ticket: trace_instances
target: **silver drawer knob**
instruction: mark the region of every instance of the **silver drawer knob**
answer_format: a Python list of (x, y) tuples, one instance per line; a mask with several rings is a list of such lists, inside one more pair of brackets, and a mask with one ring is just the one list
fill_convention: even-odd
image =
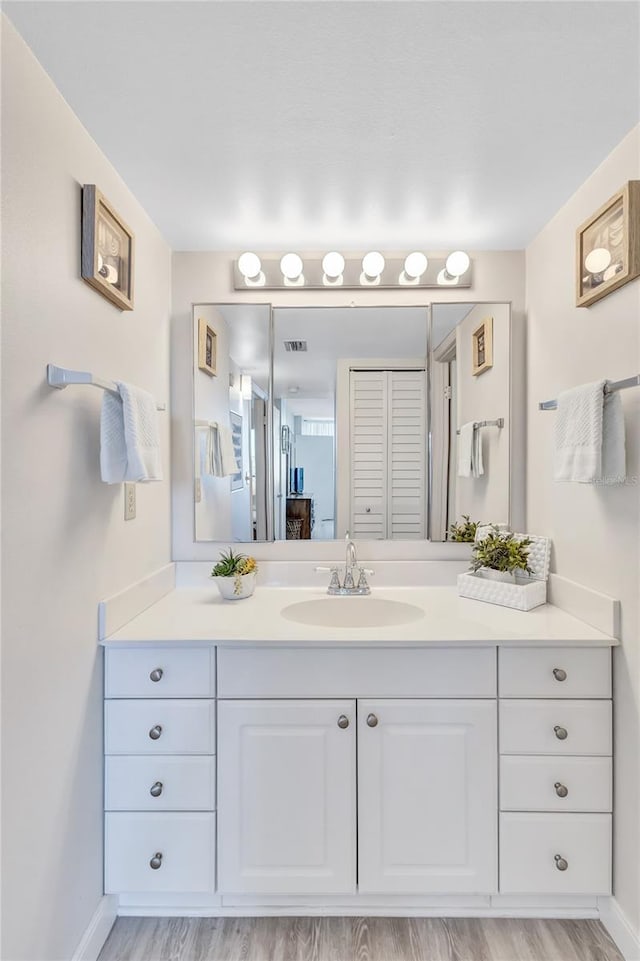
[(149, 738), (153, 740), (159, 739), (162, 733), (162, 725), (156, 725), (150, 729), (149, 734)]
[(568, 733), (566, 728), (556, 725), (554, 728), (555, 736), (560, 740), (564, 740), (568, 737)]
[(554, 668), (552, 673), (554, 677), (557, 681), (561, 682), (565, 681), (567, 677), (567, 673), (564, 669), (558, 668)]
[(566, 798), (568, 794), (568, 788), (564, 785), (557, 781), (554, 785), (555, 791), (558, 797), (562, 798)]
[(561, 856), (557, 854), (554, 858), (556, 866), (559, 871), (566, 871), (568, 867), (568, 861)]
[(337, 722), (339, 728), (344, 729), (348, 728), (349, 724), (349, 718), (345, 715), (340, 715)]
[(376, 715), (371, 712), (367, 717), (366, 722), (368, 726), (372, 728), (378, 726), (378, 719)]
[(158, 668), (151, 671), (149, 677), (152, 682), (159, 682), (163, 676), (163, 672), (162, 668)]
[(163, 786), (162, 782), (157, 781), (150, 787), (150, 795), (155, 798), (161, 796), (163, 790)]
[(156, 854), (150, 859), (149, 864), (153, 870), (157, 870), (161, 867), (162, 863), (163, 856), (161, 852), (156, 852)]

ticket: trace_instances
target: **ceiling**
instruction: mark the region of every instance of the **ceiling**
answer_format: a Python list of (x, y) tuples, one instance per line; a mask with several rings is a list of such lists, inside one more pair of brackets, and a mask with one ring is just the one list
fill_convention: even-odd
[(639, 5), (635, 2), (483, 2), (422, 2), (418, 0), (335, 0), (163, 2), (5, 2), (3, 8), (78, 116), (175, 250), (352, 249), (522, 249), (639, 119)]

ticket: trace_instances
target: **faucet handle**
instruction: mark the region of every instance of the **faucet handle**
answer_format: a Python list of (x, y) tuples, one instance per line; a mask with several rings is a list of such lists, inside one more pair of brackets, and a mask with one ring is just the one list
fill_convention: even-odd
[(367, 575), (371, 575), (374, 573), (372, 570), (363, 568), (358, 568), (359, 574), (358, 589), (363, 590), (369, 590), (369, 587), (367, 579)]

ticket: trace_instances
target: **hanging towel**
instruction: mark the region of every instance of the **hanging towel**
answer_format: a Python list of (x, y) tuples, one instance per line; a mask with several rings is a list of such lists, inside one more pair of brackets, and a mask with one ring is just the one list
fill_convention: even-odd
[(566, 482), (615, 484), (624, 482), (625, 467), (624, 422), (621, 398), (614, 393), (609, 395), (603, 394), (606, 381), (602, 380), (561, 392), (558, 397), (558, 410), (555, 428), (554, 477), (556, 481)]
[(102, 400), (100, 428), (100, 456), (101, 478), (106, 484), (121, 484), (127, 479), (127, 452), (125, 439), (122, 398), (111, 391), (105, 391)]
[(469, 422), (461, 426), (457, 444), (458, 456), (458, 476), (463, 477), (468, 477), (472, 476), (473, 464), (473, 456), (474, 436), (476, 433), (474, 422)]
[(481, 477), (484, 473), (482, 450), (482, 432), (478, 427), (474, 427), (472, 442), (472, 476), (475, 478)]

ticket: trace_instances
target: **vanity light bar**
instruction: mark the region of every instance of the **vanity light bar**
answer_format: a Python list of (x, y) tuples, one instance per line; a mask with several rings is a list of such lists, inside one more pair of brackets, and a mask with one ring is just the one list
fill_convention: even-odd
[(335, 250), (322, 257), (310, 258), (292, 253), (285, 254), (282, 258), (262, 258), (250, 252), (245, 252), (233, 264), (234, 290), (253, 288), (286, 290), (298, 288), (326, 290), (335, 287), (350, 289), (364, 289), (374, 286), (378, 289), (431, 288), (451, 287), (468, 288), (472, 286), (472, 263), (468, 255), (461, 251), (456, 251), (446, 257), (434, 257), (415, 251), (403, 258), (389, 258), (379, 251), (371, 251), (363, 257), (344, 257)]

